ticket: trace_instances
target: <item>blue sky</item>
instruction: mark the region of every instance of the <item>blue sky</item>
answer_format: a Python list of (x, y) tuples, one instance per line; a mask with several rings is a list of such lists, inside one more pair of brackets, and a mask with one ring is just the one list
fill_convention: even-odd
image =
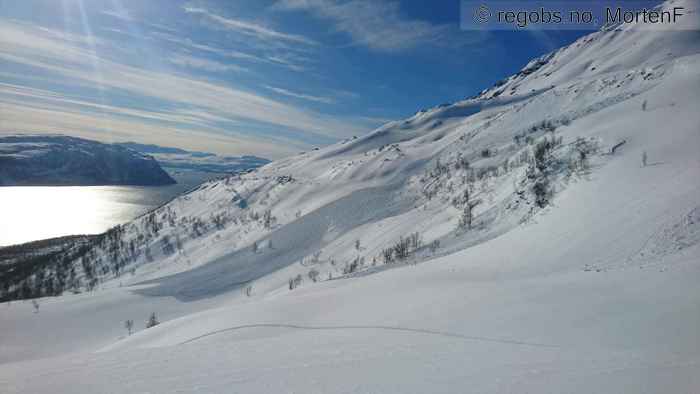
[(64, 133), (108, 142), (129, 140), (227, 154), (251, 154), (276, 158), (370, 131), (386, 121), (403, 118), (420, 109), (469, 97), (521, 68), (531, 59), (576, 39), (582, 32), (483, 32), (459, 30), (459, 1), (285, 0), (268, 1), (86, 0), (0, 0), (0, 133)]

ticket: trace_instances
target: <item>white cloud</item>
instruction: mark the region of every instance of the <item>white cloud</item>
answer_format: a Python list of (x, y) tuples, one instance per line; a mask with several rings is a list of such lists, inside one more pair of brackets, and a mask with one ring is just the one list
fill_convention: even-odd
[(145, 22), (145, 24), (151, 27), (164, 31), (172, 32), (173, 33), (177, 33), (177, 31), (175, 28), (158, 23), (149, 22)]
[(287, 96), (301, 99), (320, 103), (331, 104), (335, 103), (335, 100), (331, 98), (300, 93), (290, 91), (282, 88), (269, 86), (266, 85), (265, 87), (273, 92)]
[(107, 15), (124, 21), (131, 22), (135, 21), (135, 19), (124, 9), (120, 9), (122, 10), (106, 10), (101, 12), (101, 14)]
[(155, 32), (152, 35), (161, 39), (181, 46), (188, 49), (211, 53), (222, 57), (253, 62), (272, 64), (285, 67), (295, 71), (305, 71), (306, 67), (302, 65), (307, 59), (289, 54), (265, 55), (255, 55), (250, 53), (232, 49), (223, 48), (205, 44), (198, 43), (188, 38), (182, 38), (171, 34)]
[(294, 71), (303, 72), (308, 70), (306, 66), (301, 64), (306, 62), (306, 59), (294, 55), (290, 53), (285, 54), (277, 53), (279, 54), (268, 56), (267, 55), (266, 60), (271, 63), (286, 67)]
[[(294, 153), (309, 147), (295, 138), (275, 136), (269, 137), (243, 134), (240, 129), (245, 129), (246, 125), (233, 123), (227, 118), (213, 114), (209, 111), (184, 109), (167, 112), (148, 111), (88, 103), (72, 102), (60, 98), (44, 101), (29, 97), (14, 98), (0, 90), (0, 134), (34, 133), (63, 134), (74, 135), (105, 142), (115, 142), (134, 141), (193, 150), (205, 150), (221, 154), (254, 154), (270, 158), (280, 158)], [(215, 126), (220, 122), (226, 122), (224, 126)]]
[(452, 28), (446, 25), (435, 25), (425, 21), (405, 18), (401, 13), (397, 2), (384, 2), (365, 0), (354, 0), (341, 2), (336, 0), (281, 0), (272, 7), (278, 10), (300, 10), (309, 12), (316, 17), (328, 20), (334, 23), (336, 29), (349, 35), (355, 44), (362, 45), (377, 51), (392, 52), (410, 49), (421, 45), (438, 44), (447, 44), (447, 34)]
[[(223, 154), (244, 154), (257, 153), (272, 157), (284, 156), (302, 148), (303, 144), (285, 139), (283, 144), (261, 138), (230, 135), (231, 129), (224, 130), (214, 125), (220, 122), (233, 123), (227, 117), (214, 115), (207, 111), (184, 109), (169, 111), (151, 111), (101, 104), (70, 97), (50, 91), (9, 84), (0, 83), (0, 134), (13, 134), (19, 132), (71, 134), (102, 141), (111, 142), (131, 140), (190, 149), (206, 149)], [(220, 134), (211, 134), (216, 130)]]
[(114, 33), (128, 37), (131, 39), (141, 40), (144, 39), (144, 36), (138, 33), (132, 31), (128, 31), (121, 29), (109, 27), (101, 27), (100, 30), (108, 32)]
[(198, 49), (198, 50), (217, 54), (223, 57), (232, 58), (242, 60), (252, 61), (257, 62), (265, 62), (266, 59), (247, 53), (235, 50), (219, 48), (215, 48), (211, 46), (202, 44), (190, 43), (191, 48)]
[(246, 68), (232, 64), (226, 64), (212, 60), (185, 55), (177, 54), (170, 57), (168, 60), (171, 63), (182, 67), (198, 69), (210, 72), (224, 72), (233, 71), (237, 72), (248, 71)]
[(317, 45), (317, 42), (303, 36), (285, 33), (272, 29), (262, 25), (247, 21), (225, 17), (214, 13), (206, 9), (186, 6), (184, 10), (188, 13), (201, 15), (205, 17), (218, 25), (219, 27), (263, 40), (275, 40), (308, 45)]
[[(299, 140), (339, 138), (366, 132), (365, 128), (342, 119), (297, 107), (219, 82), (212, 82), (190, 76), (140, 68), (100, 57), (91, 47), (79, 45), (73, 40), (66, 41), (39, 29), (0, 20), (0, 62), (11, 62), (26, 67), (27, 81), (35, 74), (46, 75), (65, 86), (87, 86), (130, 96), (135, 106), (144, 100), (151, 102), (162, 101), (168, 108), (185, 108), (194, 113), (205, 113), (212, 119), (221, 117), (237, 124), (256, 124), (272, 126), (290, 133), (299, 133)], [(24, 123), (30, 131), (63, 128), (64, 132), (79, 126), (84, 130), (97, 119), (107, 119), (109, 123), (101, 122), (101, 128), (131, 134), (130, 138), (146, 136), (157, 129), (164, 139), (170, 134), (185, 143), (187, 139), (186, 133), (196, 130), (197, 135), (207, 136), (191, 142), (201, 143), (226, 138), (222, 133), (235, 134), (238, 141), (248, 141), (243, 146), (267, 147), (269, 151), (280, 151), (274, 142), (286, 140), (281, 134), (269, 135), (264, 138), (245, 127), (237, 127), (233, 130), (218, 128), (205, 121), (205, 116), (199, 116), (194, 119), (176, 119), (174, 113), (166, 114), (150, 112), (149, 116), (168, 116), (168, 122), (181, 122), (173, 126), (144, 121), (111, 108), (101, 108), (97, 114), (87, 114), (69, 110), (61, 111), (60, 102), (54, 102), (52, 107), (26, 105), (37, 101), (35, 97), (23, 101), (3, 104), (0, 128), (5, 131), (20, 132)], [(99, 43), (97, 50), (106, 53), (108, 48), (101, 48)], [(130, 116), (125, 124), (124, 116)]]

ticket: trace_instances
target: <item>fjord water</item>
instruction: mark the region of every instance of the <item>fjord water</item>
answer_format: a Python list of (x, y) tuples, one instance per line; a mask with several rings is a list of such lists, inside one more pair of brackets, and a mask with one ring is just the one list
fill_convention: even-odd
[(175, 185), (151, 187), (133, 186), (46, 186), (0, 187), (0, 247), (61, 236), (81, 234), (98, 234), (117, 224), (124, 223), (168, 201), (178, 195), (189, 190), (214, 175), (201, 173), (186, 172), (171, 174), (179, 182)]

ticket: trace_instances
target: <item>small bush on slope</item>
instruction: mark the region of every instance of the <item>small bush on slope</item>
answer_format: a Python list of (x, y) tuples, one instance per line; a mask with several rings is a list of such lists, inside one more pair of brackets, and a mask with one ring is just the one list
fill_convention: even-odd
[(156, 315), (154, 311), (149, 317), (149, 318), (146, 323), (146, 328), (151, 328), (156, 326), (160, 324), (159, 320), (158, 320)]

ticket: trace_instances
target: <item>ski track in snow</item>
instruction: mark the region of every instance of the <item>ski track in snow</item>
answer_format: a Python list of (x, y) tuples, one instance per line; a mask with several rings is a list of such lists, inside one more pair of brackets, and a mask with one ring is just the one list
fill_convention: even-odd
[(484, 342), (492, 342), (504, 344), (538, 347), (559, 348), (560, 346), (556, 345), (539, 343), (508, 339), (473, 336), (427, 329), (422, 329), (402, 327), (374, 325), (351, 325), (329, 326), (314, 326), (286, 324), (262, 323), (260, 324), (249, 324), (226, 328), (211, 332), (189, 339), (178, 344), (179, 345), (184, 345), (209, 337), (228, 332), (246, 329), (259, 328), (284, 328), (302, 330), (321, 330), (380, 330), (423, 334), (462, 339), (466, 340)]

